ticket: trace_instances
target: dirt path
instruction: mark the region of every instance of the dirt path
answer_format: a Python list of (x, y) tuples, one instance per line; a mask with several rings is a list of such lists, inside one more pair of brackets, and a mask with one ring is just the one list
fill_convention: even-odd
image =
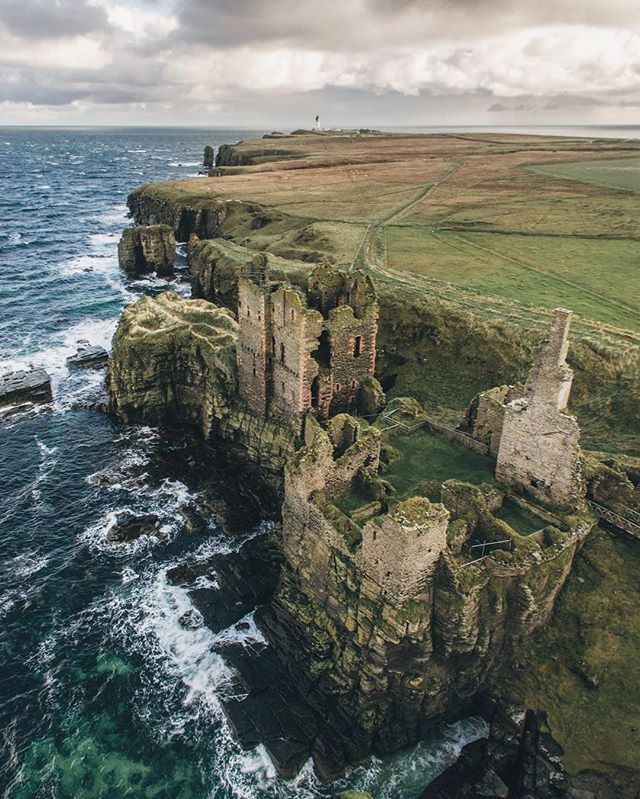
[[(434, 181), (426, 185), (411, 199), (391, 208), (378, 222), (368, 224), (361, 243), (351, 264), (350, 271), (354, 269), (361, 255), (369, 268), (375, 272), (379, 267), (376, 251), (376, 242), (379, 235), (386, 225), (396, 221), (436, 190), (439, 186), (464, 165), (460, 162), (453, 162), (451, 166)], [(386, 266), (386, 258), (384, 266)]]

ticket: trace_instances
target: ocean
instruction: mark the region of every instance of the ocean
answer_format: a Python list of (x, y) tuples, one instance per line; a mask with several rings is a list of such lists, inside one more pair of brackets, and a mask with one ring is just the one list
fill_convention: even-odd
[[(483, 726), (473, 718), (441, 729), (418, 747), (382, 761), (374, 758), (331, 787), (318, 784), (309, 763), (292, 783), (278, 779), (263, 749), (243, 752), (233, 740), (218, 701), (229, 687), (230, 669), (212, 647), (214, 636), (207, 629), (185, 630), (177, 620), (190, 606), (185, 590), (168, 585), (165, 572), (189, 555), (229, 551), (261, 529), (262, 521), (230, 536), (211, 520), (205, 534), (188, 533), (181, 511), (194, 501), (194, 489), (179, 468), (177, 446), (151, 427), (126, 427), (83, 406), (104, 396), (104, 372), (88, 370), (69, 371), (64, 363), (81, 339), (108, 347), (122, 308), (143, 294), (171, 288), (188, 297), (190, 288), (183, 269), (174, 280), (127, 280), (117, 269), (117, 243), (126, 219), (127, 192), (148, 181), (196, 176), (204, 147), (263, 135), (263, 130), (67, 128), (3, 128), (0, 139), (0, 373), (32, 364), (46, 367), (53, 378), (55, 403), (0, 425), (0, 794), (4, 799), (239, 798), (307, 799), (335, 796), (348, 786), (369, 790), (378, 799), (413, 799)], [(114, 547), (105, 540), (117, 512), (127, 509), (160, 516), (163, 536)], [(250, 618), (220, 634), (259, 649), (262, 637)], [(566, 130), (569, 135), (606, 135), (595, 128)], [(638, 137), (638, 128), (621, 131), (621, 138)]]

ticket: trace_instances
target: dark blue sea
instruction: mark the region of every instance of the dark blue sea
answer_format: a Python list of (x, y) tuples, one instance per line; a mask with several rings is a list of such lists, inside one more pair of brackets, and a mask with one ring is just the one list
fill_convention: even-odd
[[(172, 470), (170, 445), (151, 427), (124, 427), (102, 413), (81, 408), (103, 396), (104, 371), (69, 372), (64, 363), (81, 339), (109, 347), (121, 309), (144, 293), (171, 289), (190, 294), (186, 274), (169, 283), (154, 279), (127, 281), (118, 270), (116, 248), (122, 228), (127, 224), (125, 200), (129, 190), (144, 182), (196, 176), (205, 144), (217, 145), (260, 135), (265, 131), (170, 129), (0, 129), (0, 373), (32, 364), (46, 367), (54, 379), (54, 404), (0, 424), (0, 795), (5, 799), (179, 799), (336, 796), (345, 787), (367, 788), (378, 799), (412, 799), (479, 729), (472, 720), (451, 726), (413, 750), (383, 762), (373, 759), (335, 786), (319, 786), (308, 765), (294, 783), (279, 781), (263, 749), (243, 753), (231, 737), (217, 699), (228, 687), (230, 670), (212, 647), (214, 635), (205, 629), (185, 630), (177, 620), (190, 606), (185, 591), (168, 585), (165, 571), (188, 555), (228, 551), (256, 532), (254, 525), (231, 537), (211, 521), (205, 535), (186, 532), (180, 510), (194, 500), (192, 487)], [(164, 535), (114, 547), (105, 538), (118, 510), (157, 513)], [(250, 619), (219, 634), (260, 648), (260, 633)]]

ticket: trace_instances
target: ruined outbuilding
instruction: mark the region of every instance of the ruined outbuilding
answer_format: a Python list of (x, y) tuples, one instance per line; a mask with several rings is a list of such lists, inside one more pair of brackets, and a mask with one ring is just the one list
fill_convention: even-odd
[(529, 494), (546, 504), (569, 508), (576, 504), (585, 492), (581, 474), (580, 430), (576, 418), (566, 412), (574, 374), (566, 362), (571, 311), (559, 308), (554, 313), (548, 337), (541, 347), (524, 386), (502, 386), (480, 394), (474, 399), (463, 426), (473, 437), (486, 443), (490, 453), (496, 457), (496, 479), (506, 485)]
[(239, 394), (251, 412), (261, 418), (270, 418), (287, 427), (299, 437), (304, 417), (310, 410), (323, 420), (340, 412), (375, 413), (381, 406), (383, 393), (374, 375), (379, 307), (371, 279), (359, 271), (347, 274), (329, 267), (318, 267), (309, 278), (307, 294), (293, 285), (270, 281), (266, 260), (259, 257), (243, 270), (238, 282), (238, 333), (237, 358)]

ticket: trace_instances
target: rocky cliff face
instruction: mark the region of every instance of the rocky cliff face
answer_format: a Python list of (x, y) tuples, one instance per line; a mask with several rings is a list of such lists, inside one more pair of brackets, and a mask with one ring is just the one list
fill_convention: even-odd
[(185, 301), (171, 291), (155, 297), (144, 297), (134, 304), (125, 308), (114, 338), (108, 374), (108, 386), (114, 407), (119, 415), (129, 422), (140, 421), (185, 423), (199, 428), (205, 437), (209, 437), (214, 426), (228, 407), (235, 388), (235, 351), (236, 323), (230, 313), (203, 301)]
[(189, 241), (187, 252), (187, 261), (192, 279), (192, 297), (205, 299), (231, 309), (237, 309), (238, 295), (238, 275), (240, 268), (246, 264), (246, 254), (243, 253), (234, 258), (233, 251), (226, 243), (215, 239), (201, 240), (196, 234), (192, 234)]
[[(594, 522), (589, 516), (555, 520), (562, 529), (542, 519), (539, 533), (525, 537), (493, 514), (504, 502), (504, 494), (493, 487), (479, 488), (450, 480), (441, 485), (439, 503), (418, 495), (402, 501), (384, 500), (385, 486), (376, 481), (374, 451), (377, 431), (365, 431), (345, 450), (331, 441), (331, 434), (316, 427), (286, 468), (283, 525), (284, 564), (280, 585), (263, 623), (269, 641), (291, 669), (291, 677), (325, 721), (311, 748), (318, 772), (329, 779), (373, 750), (383, 755), (416, 742), (434, 722), (469, 712), (497, 669), (549, 618), (555, 599), (571, 567), (572, 559)], [(342, 510), (355, 485), (377, 485), (378, 503), (363, 504), (362, 513), (348, 515)], [(481, 561), (470, 543), (475, 539), (496, 543)]]
[(237, 324), (231, 312), (203, 300), (185, 300), (170, 291), (155, 297), (144, 297), (134, 304), (126, 307), (115, 335), (108, 371), (108, 389), (115, 413), (127, 422), (189, 426), (197, 429), (205, 440), (224, 444), (225, 454), (237, 460), (271, 491), (277, 493), (281, 488), (283, 464), (295, 449), (292, 437), (283, 427), (251, 417), (237, 402), (236, 353)]
[(210, 238), (218, 235), (225, 217), (226, 209), (224, 202), (212, 200), (210, 204), (205, 204), (200, 200), (192, 204), (181, 198), (173, 198), (169, 195), (152, 191), (149, 187), (143, 186), (130, 194), (127, 200), (127, 204), (132, 217), (138, 225), (154, 225), (161, 224), (168, 225), (174, 232), (176, 239), (181, 242), (187, 241), (193, 232), (202, 238)]
[(139, 275), (156, 272), (159, 276), (167, 276), (173, 274), (173, 269), (176, 243), (173, 231), (168, 225), (160, 224), (156, 225), (138, 226), (125, 228), (118, 246), (118, 255), (120, 268), (131, 275)]

